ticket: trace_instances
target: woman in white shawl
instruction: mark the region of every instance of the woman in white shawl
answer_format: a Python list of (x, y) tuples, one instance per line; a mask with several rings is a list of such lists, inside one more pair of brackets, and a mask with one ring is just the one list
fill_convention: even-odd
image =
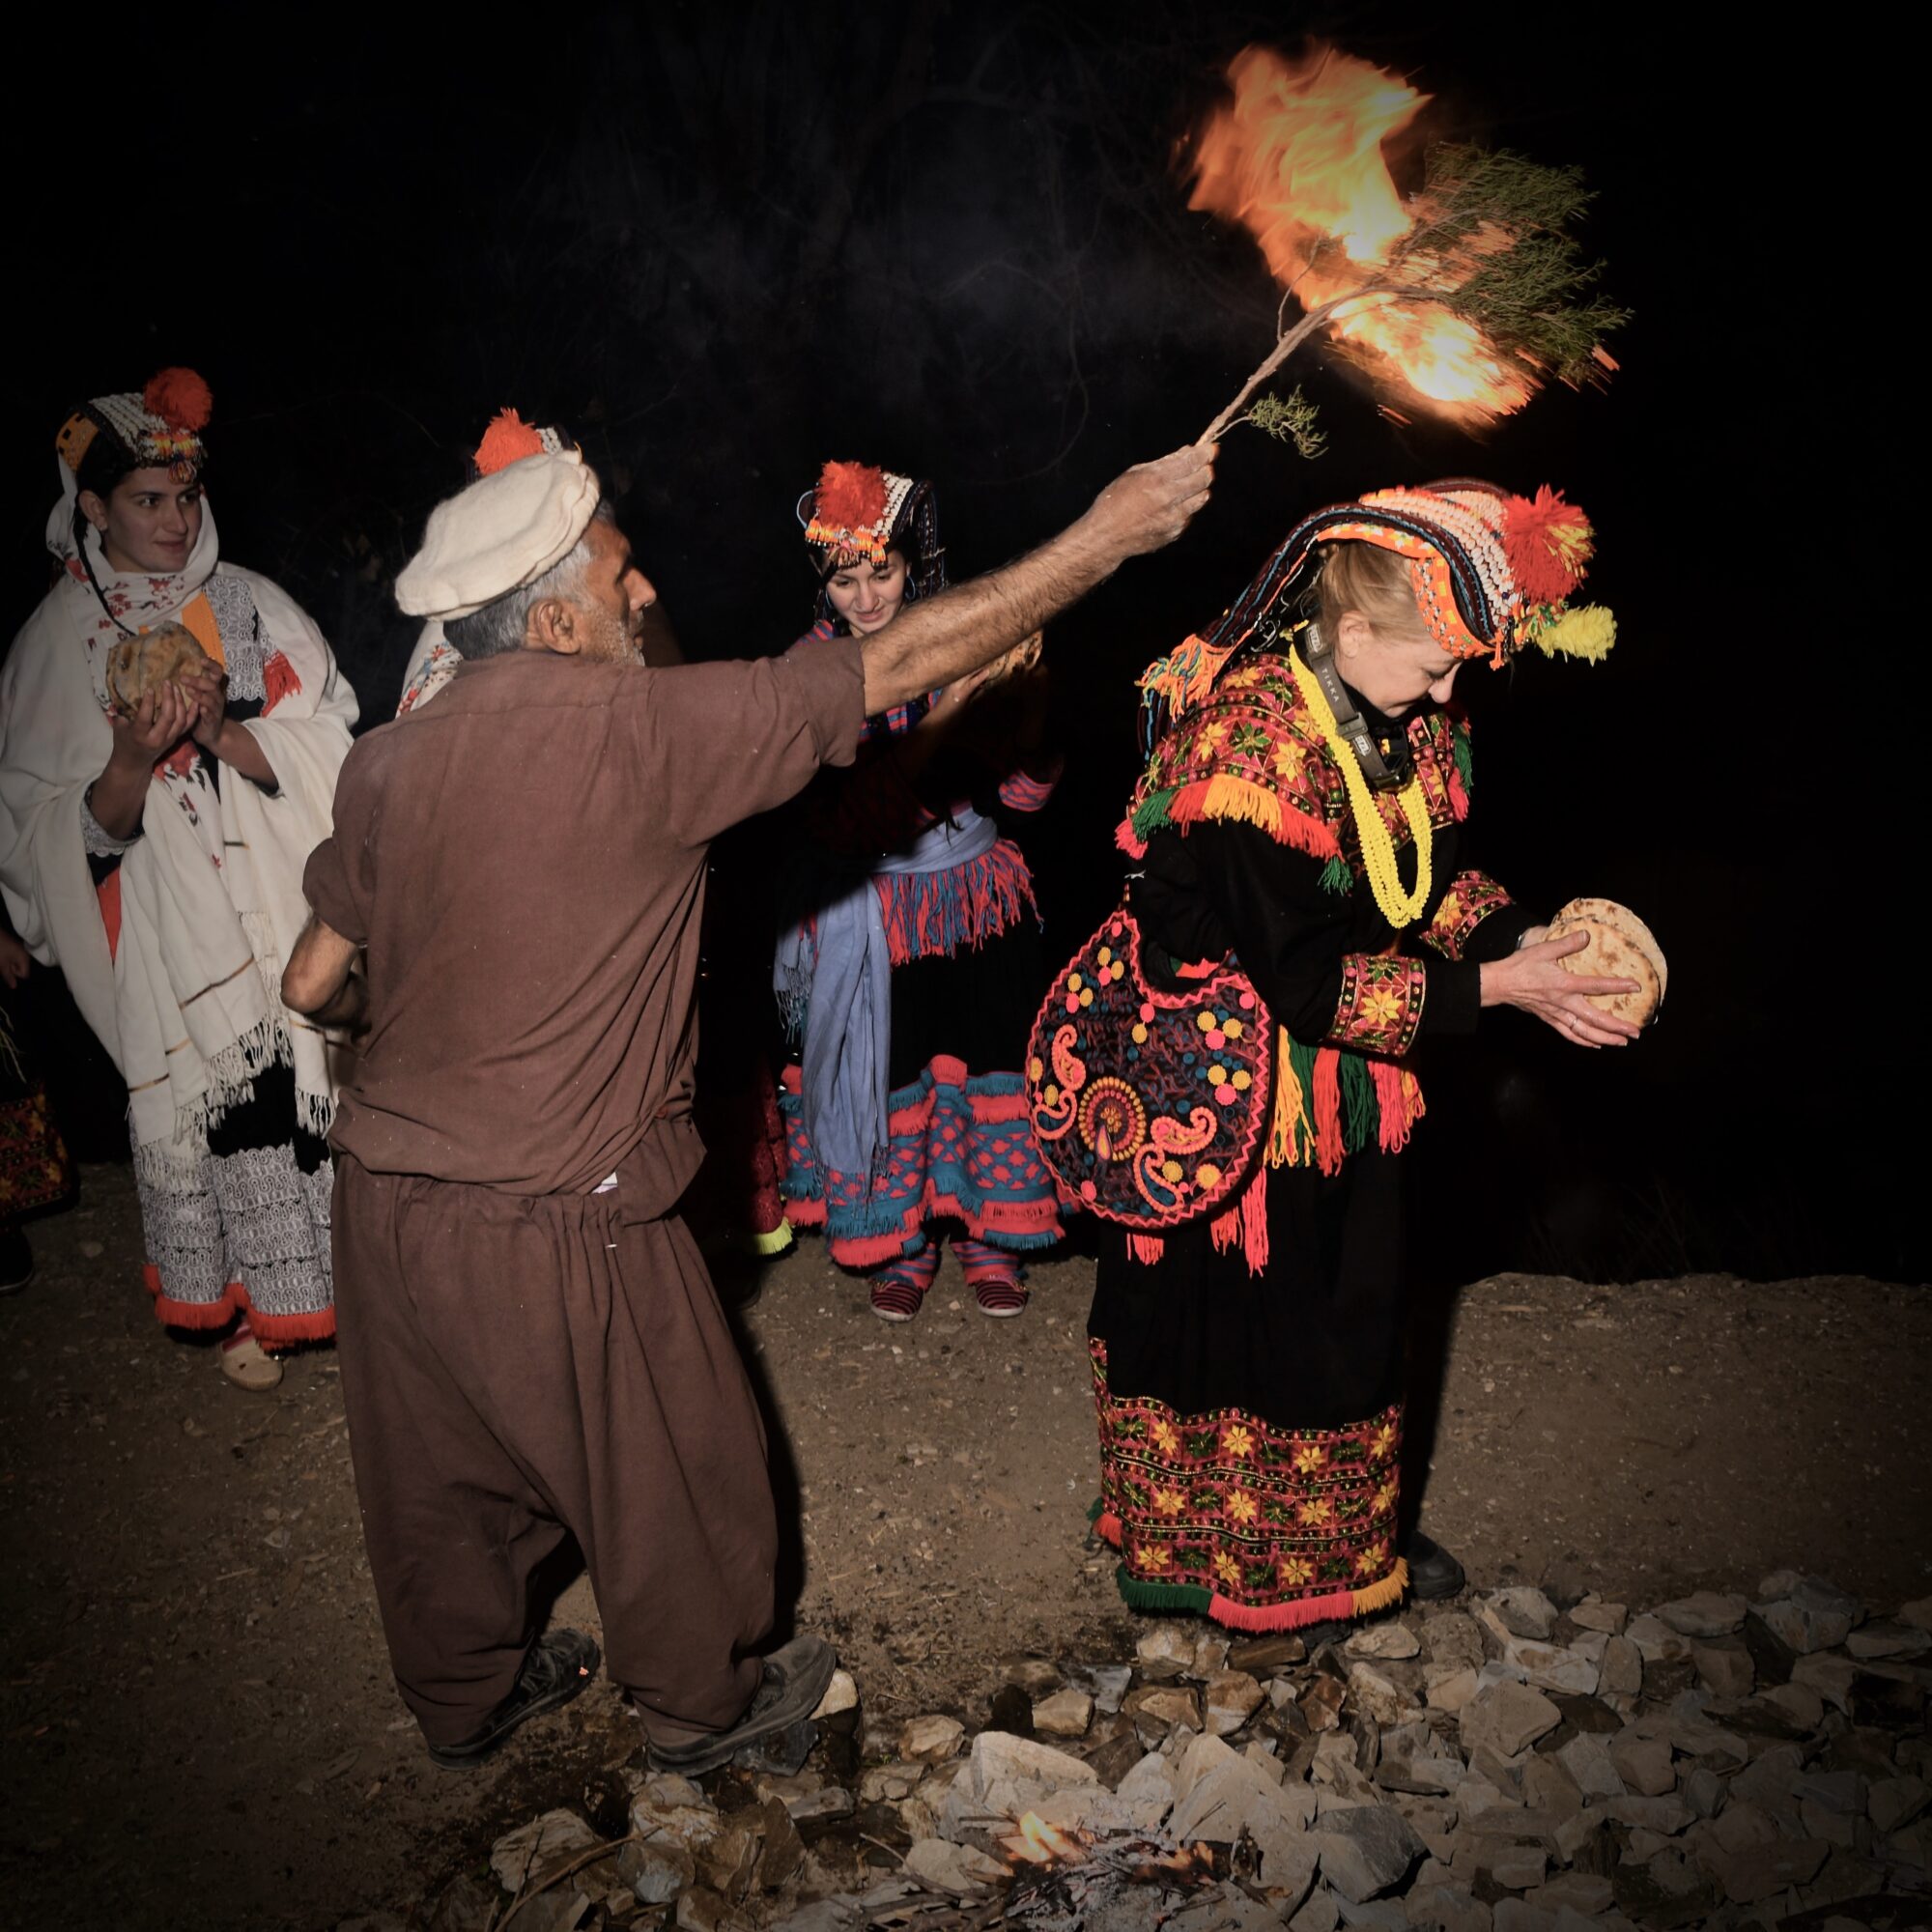
[[(17, 932), (37, 958), (63, 971), (74, 1000), (126, 1079), (151, 1293), (164, 1323), (201, 1330), (228, 1328), (220, 1364), (242, 1387), (273, 1387), (281, 1368), (262, 1351), (334, 1334), (328, 1237), (330, 1168), (324, 1140), (335, 1105), (330, 1038), (279, 1001), (281, 966), (306, 917), (300, 883), (307, 853), (328, 834), (334, 785), (356, 714), (355, 699), (314, 623), (270, 581), (218, 560), (214, 521), (201, 491), (208, 388), (191, 371), (167, 370), (137, 393), (98, 397), (68, 420), (58, 440), (62, 492), (46, 531), (61, 573), (0, 668), (0, 890)], [(129, 709), (109, 695), (109, 657), (117, 642), (167, 625), (186, 630), (211, 661), (148, 690)]]

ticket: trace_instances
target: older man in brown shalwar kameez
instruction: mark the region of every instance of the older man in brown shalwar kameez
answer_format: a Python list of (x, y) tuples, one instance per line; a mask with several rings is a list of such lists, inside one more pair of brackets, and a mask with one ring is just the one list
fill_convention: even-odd
[(536, 1639), (531, 1574), (568, 1534), (581, 1546), (600, 1605), (611, 1676), (631, 1690), (659, 1765), (696, 1773), (810, 1715), (835, 1661), (815, 1636), (757, 1655), (772, 1625), (776, 1525), (759, 1414), (723, 1313), (676, 1206), (702, 1154), (691, 1119), (695, 989), (706, 840), (798, 792), (820, 764), (850, 761), (864, 717), (984, 666), (1130, 556), (1172, 539), (1207, 496), (1211, 458), (1192, 449), (1125, 473), (1069, 529), (1019, 562), (916, 608), (875, 637), (803, 643), (778, 659), (650, 669), (636, 657), (639, 617), (654, 596), (576, 456), (530, 456), (441, 505), (397, 591), (405, 609), (439, 618), (467, 660), (435, 703), (365, 736), (343, 766), (332, 836), (310, 859), (305, 882), (314, 917), (288, 968), (284, 997), (298, 1009), (368, 1020), (358, 1069), (337, 1112), (334, 1239), (343, 1387), (372, 1572), (399, 1685), (440, 1764), (473, 1764), (526, 1718), (574, 1696), (599, 1661), (589, 1638), (565, 1631)]

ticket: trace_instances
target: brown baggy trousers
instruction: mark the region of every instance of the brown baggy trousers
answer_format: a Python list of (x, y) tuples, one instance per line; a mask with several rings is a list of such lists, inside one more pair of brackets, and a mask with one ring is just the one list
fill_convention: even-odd
[(398, 1686), (430, 1743), (469, 1739), (509, 1692), (535, 1632), (531, 1574), (569, 1533), (582, 1549), (603, 1620), (607, 1669), (633, 1693), (648, 1731), (666, 1743), (730, 1724), (744, 1713), (761, 1677), (753, 1648), (771, 1629), (777, 1536), (762, 1424), (741, 1358), (695, 1243), (678, 1218), (624, 1221), (620, 1195), (519, 1197), (477, 1186), (371, 1173), (338, 1153), (333, 1205), (338, 1349), (354, 1465), (375, 1587)]

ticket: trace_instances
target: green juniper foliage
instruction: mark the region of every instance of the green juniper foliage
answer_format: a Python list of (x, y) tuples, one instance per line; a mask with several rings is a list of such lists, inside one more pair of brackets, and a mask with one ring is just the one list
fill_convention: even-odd
[[(1549, 374), (1574, 384), (1598, 372), (1593, 353), (1603, 336), (1627, 322), (1630, 313), (1595, 290), (1604, 264), (1584, 261), (1571, 228), (1593, 199), (1577, 168), (1548, 166), (1505, 150), (1491, 151), (1464, 144), (1441, 144), (1428, 156), (1424, 187), (1415, 204), (1422, 217), (1397, 246), (1381, 281), (1406, 286), (1409, 274), (1422, 270), (1425, 286), (1413, 293), (1435, 299), (1479, 326), (1501, 355), (1535, 374)], [(1470, 263), (1470, 271), (1440, 293), (1427, 287), (1439, 264)], [(1510, 236), (1510, 243), (1490, 253), (1472, 252), (1469, 244), (1487, 230)]]
[(1286, 398), (1267, 391), (1258, 397), (1240, 420), (1246, 421), (1278, 440), (1293, 441), (1300, 455), (1308, 461), (1320, 457), (1325, 448), (1327, 438), (1318, 425), (1319, 412), (1298, 386)]
[[(1605, 366), (1596, 354), (1602, 338), (1628, 321), (1630, 313), (1597, 289), (1604, 264), (1584, 259), (1572, 229), (1593, 199), (1578, 169), (1545, 165), (1510, 151), (1439, 143), (1427, 156), (1423, 186), (1409, 203), (1416, 224), (1393, 248), (1389, 261), (1357, 288), (1312, 311), (1279, 339), (1275, 352), (1208, 434), (1247, 421), (1312, 460), (1326, 446), (1316, 408), (1297, 388), (1286, 398), (1265, 392), (1247, 399), (1308, 337), (1325, 326), (1339, 302), (1371, 293), (1405, 302), (1435, 303), (1474, 323), (1499, 358), (1534, 384), (1550, 376), (1572, 384), (1604, 378)], [(1344, 244), (1331, 239), (1316, 247), (1315, 265)]]

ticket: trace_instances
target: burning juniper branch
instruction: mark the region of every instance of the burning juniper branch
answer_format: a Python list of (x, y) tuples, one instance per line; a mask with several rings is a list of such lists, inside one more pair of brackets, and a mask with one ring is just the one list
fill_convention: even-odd
[(1235, 97), (1209, 119), (1194, 148), (1192, 207), (1240, 221), (1254, 234), (1278, 282), (1303, 311), (1202, 439), (1247, 420), (1315, 455), (1321, 445), (1312, 405), (1299, 395), (1253, 401), (1289, 358), (1318, 333), (1368, 367), (1377, 381), (1431, 410), (1481, 420), (1519, 409), (1548, 376), (1577, 385), (1616, 367), (1600, 341), (1628, 316), (1595, 288), (1603, 266), (1584, 259), (1572, 230), (1591, 200), (1577, 169), (1548, 166), (1508, 152), (1446, 143), (1429, 151), (1422, 185), (1406, 199), (1398, 192), (1383, 149), (1402, 137), (1428, 98), (1366, 62), (1329, 48), (1293, 63), (1265, 48), (1249, 47), (1230, 67)]

